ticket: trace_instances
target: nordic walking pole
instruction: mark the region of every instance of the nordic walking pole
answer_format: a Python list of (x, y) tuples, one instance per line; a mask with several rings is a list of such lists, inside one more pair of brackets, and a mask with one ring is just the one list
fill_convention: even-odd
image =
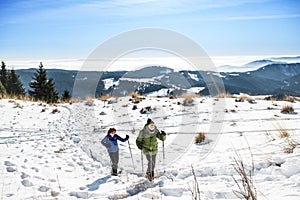
[(131, 147), (129, 141), (130, 140), (127, 140), (128, 142), (130, 152), (132, 161), (132, 164), (135, 171), (134, 159), (133, 161), (133, 159)]
[(144, 170), (143, 159), (143, 154), (141, 149), (141, 158), (142, 170), (142, 174), (144, 174)]
[(164, 145), (164, 141), (162, 141), (163, 147), (163, 161), (165, 161), (165, 154)]

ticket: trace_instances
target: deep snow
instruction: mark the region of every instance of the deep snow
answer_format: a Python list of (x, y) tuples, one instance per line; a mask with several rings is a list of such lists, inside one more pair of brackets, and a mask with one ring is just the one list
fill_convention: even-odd
[[(192, 199), (191, 190), (193, 186), (194, 178), (192, 174), (191, 164), (195, 170), (201, 194), (201, 199), (239, 199), (234, 195), (233, 190), (239, 190), (232, 177), (240, 180), (233, 168), (233, 159), (239, 154), (244, 162), (247, 169), (251, 168), (253, 158), (254, 168), (254, 185), (257, 191), (258, 199), (300, 199), (300, 146), (296, 147), (292, 153), (285, 153), (284, 149), (287, 145), (287, 138), (279, 138), (279, 127), (288, 130), (290, 139), (300, 142), (300, 102), (266, 101), (257, 99), (253, 105), (247, 102), (235, 102), (234, 98), (221, 99), (201, 97), (195, 97), (192, 105), (182, 106), (183, 98), (173, 99), (166, 98), (146, 97), (138, 105), (129, 100), (132, 97), (121, 97), (110, 101), (92, 100), (81, 102), (70, 104), (47, 105), (43, 103), (4, 99), (0, 99), (0, 113), (1, 117), (0, 136), (0, 199), (74, 199), (106, 199), (110, 198), (145, 199)], [(166, 159), (162, 158), (162, 142), (159, 141), (159, 149), (156, 172), (159, 176), (153, 183), (149, 183), (140, 175), (142, 170), (140, 153), (135, 144), (135, 139), (139, 131), (144, 125), (149, 116), (156, 122), (159, 129), (167, 131), (167, 139), (165, 143), (165, 151)], [(120, 150), (120, 160), (119, 167), (123, 172), (118, 179), (110, 177), (110, 162), (105, 148), (100, 144), (100, 140), (104, 137), (109, 127), (115, 127), (120, 136), (130, 135), (129, 143), (133, 154), (133, 164), (131, 158), (128, 143), (119, 142)], [(195, 135), (200, 132), (206, 132), (206, 141), (197, 145), (193, 143)], [(279, 111), (283, 105), (293, 105), (296, 114), (283, 114)], [(140, 114), (140, 109), (147, 106), (152, 106), (152, 112), (145, 114)], [(134, 104), (139, 108), (132, 110)], [(56, 108), (60, 112), (54, 112)]]

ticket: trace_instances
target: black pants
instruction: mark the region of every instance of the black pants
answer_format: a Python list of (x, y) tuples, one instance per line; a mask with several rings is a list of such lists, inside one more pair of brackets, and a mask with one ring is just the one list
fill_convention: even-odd
[(146, 157), (148, 161), (148, 165), (147, 172), (154, 172), (155, 165), (156, 161), (156, 154), (148, 153), (150, 154), (146, 154)]
[(113, 169), (117, 170), (118, 168), (119, 156), (119, 152), (118, 151), (116, 152), (109, 152), (109, 154), (111, 161), (112, 165), (112, 169)]

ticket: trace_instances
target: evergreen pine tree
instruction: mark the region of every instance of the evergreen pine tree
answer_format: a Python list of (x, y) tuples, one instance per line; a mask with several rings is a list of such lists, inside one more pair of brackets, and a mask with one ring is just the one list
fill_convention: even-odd
[(64, 101), (68, 101), (72, 98), (71, 97), (69, 90), (65, 89), (64, 91), (61, 99)]
[(1, 67), (0, 78), (0, 82), (1, 82), (3, 87), (6, 89), (8, 80), (8, 76), (6, 66), (4, 62), (2, 60)]
[(16, 74), (14, 69), (12, 69), (8, 74), (8, 76), (7, 89), (6, 89), (8, 94), (12, 96), (16, 96), (18, 97), (23, 96), (25, 95), (25, 91), (21, 82), (19, 79), (19, 76)]
[(54, 83), (52, 78), (50, 78), (47, 83), (46, 87), (48, 92), (47, 99), (47, 103), (56, 103), (58, 100), (59, 99), (57, 91), (55, 89), (55, 83)]
[(0, 80), (0, 97), (2, 97), (6, 95), (6, 90), (4, 86), (2, 84)]
[(58, 98), (58, 95), (56, 91), (55, 90), (55, 85), (52, 79), (47, 80), (47, 76), (46, 71), (43, 67), (43, 65), (44, 64), (40, 63), (39, 68), (35, 74), (34, 73), (33, 81), (28, 85), (34, 90), (29, 90), (29, 95), (35, 99), (36, 100), (40, 100), (45, 101), (49, 103), (53, 103), (57, 102)]

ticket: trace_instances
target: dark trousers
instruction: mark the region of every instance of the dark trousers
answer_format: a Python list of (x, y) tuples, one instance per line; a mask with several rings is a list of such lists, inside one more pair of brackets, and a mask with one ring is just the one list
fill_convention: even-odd
[(150, 154), (146, 154), (146, 157), (148, 161), (148, 165), (147, 172), (154, 172), (155, 165), (156, 159), (156, 154), (148, 153)]
[(119, 156), (119, 152), (118, 151), (116, 152), (109, 152), (109, 154), (111, 161), (112, 165), (112, 169), (113, 169), (117, 170), (118, 168)]

